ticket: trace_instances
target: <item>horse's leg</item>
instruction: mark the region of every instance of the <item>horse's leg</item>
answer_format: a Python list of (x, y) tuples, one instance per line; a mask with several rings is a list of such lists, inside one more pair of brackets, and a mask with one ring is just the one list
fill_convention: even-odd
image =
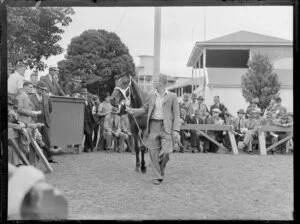
[[(141, 148), (140, 146), (141, 154), (141, 171), (142, 173), (146, 173), (147, 172), (147, 168), (146, 168), (144, 156), (146, 151), (146, 147), (142, 142), (141, 144)], [(146, 140), (145, 136), (144, 138), (145, 134), (145, 129), (142, 135), (143, 137), (143, 142), (147, 141)]]
[(137, 135), (133, 135), (134, 139), (135, 146), (136, 162), (136, 166), (135, 171), (139, 172), (140, 163), (139, 154), (140, 149), (139, 148), (138, 136)]

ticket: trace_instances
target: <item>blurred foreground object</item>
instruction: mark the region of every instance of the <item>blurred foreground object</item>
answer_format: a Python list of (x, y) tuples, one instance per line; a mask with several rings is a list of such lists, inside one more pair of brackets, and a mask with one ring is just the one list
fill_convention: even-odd
[(56, 220), (67, 219), (68, 207), (67, 202), (64, 196), (56, 189), (47, 183), (46, 183), (44, 174), (40, 171), (32, 166), (21, 166), (17, 168), (9, 163), (8, 172), (8, 178), (9, 176), (8, 185), (8, 220)]

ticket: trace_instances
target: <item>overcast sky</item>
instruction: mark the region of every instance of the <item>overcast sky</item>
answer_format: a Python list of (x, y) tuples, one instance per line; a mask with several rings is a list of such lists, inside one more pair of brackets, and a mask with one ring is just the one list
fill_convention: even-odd
[[(72, 17), (73, 21), (65, 30), (60, 45), (66, 50), (72, 38), (79, 35), (84, 31), (90, 29), (102, 29), (117, 33), (123, 42), (129, 49), (130, 53), (134, 59), (136, 65), (138, 65), (139, 61), (137, 56), (142, 54), (153, 55), (154, 27), (154, 7), (95, 7), (93, 8), (85, 7), (74, 8), (75, 13)], [(286, 39), (293, 40), (293, 8), (290, 6), (248, 6), (246, 7), (205, 7), (206, 15), (206, 40), (218, 37), (242, 30), (249, 31)], [(204, 7), (163, 7), (161, 21), (161, 72), (171, 75), (182, 76), (191, 76), (191, 68), (187, 68), (186, 64), (195, 42), (204, 40)], [(64, 58), (64, 54), (51, 57), (46, 61), (48, 65), (55, 64)]]

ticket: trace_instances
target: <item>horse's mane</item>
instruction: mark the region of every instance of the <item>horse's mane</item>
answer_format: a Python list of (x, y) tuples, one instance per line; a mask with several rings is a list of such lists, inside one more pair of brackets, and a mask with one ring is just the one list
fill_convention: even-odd
[(131, 100), (132, 106), (133, 108), (137, 108), (142, 107), (145, 102), (148, 95), (146, 92), (142, 90), (142, 89), (134, 79), (132, 77), (131, 84), (131, 89), (132, 93)]

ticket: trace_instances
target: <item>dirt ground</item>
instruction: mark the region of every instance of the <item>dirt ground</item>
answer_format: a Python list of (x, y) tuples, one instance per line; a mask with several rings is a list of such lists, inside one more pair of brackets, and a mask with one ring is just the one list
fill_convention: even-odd
[[(67, 152), (53, 157), (60, 164), (53, 164), (54, 172), (46, 175), (47, 181), (62, 191), (69, 203), (69, 219), (109, 219), (136, 220), (159, 219), (200, 219), (277, 220), (291, 220), (293, 209), (293, 155), (269, 155), (265, 156), (241, 154), (235, 156), (227, 154), (173, 153), (166, 169), (164, 182), (160, 185), (153, 185), (150, 166), (146, 174), (134, 172), (135, 164), (135, 156), (130, 153), (112, 153), (96, 152), (75, 154), (77, 153)], [(149, 161), (147, 152), (145, 161)]]

